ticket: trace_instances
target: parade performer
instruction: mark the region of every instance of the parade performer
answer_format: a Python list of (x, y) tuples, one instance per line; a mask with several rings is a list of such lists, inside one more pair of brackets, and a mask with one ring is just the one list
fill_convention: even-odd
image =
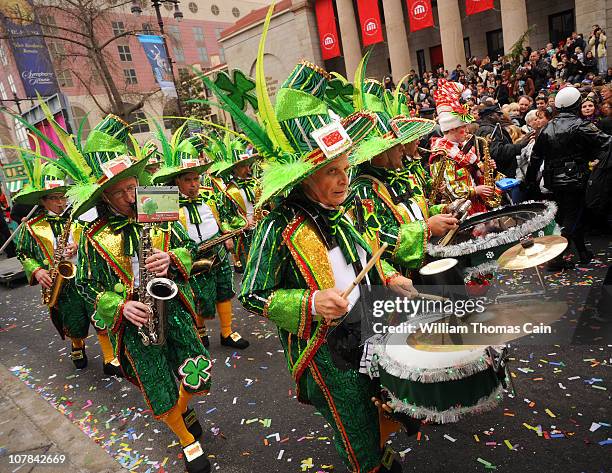
[(384, 87), (377, 81), (371, 79), (361, 80), (370, 53), (366, 53), (355, 76), (353, 106), (355, 110), (370, 110), (377, 116), (376, 128), (363, 145), (350, 156), (351, 164), (357, 166), (356, 175), (351, 183), (351, 196), (348, 203), (352, 208), (358, 228), (373, 248), (378, 248), (384, 241), (389, 245), (385, 257), (406, 275), (411, 271), (422, 266), (426, 251), (426, 246), (431, 235), (442, 236), (456, 224), (456, 219), (446, 214), (441, 214), (442, 206), (429, 208), (426, 197), (417, 180), (403, 165), (404, 153), (404, 144), (413, 142), (431, 131), (436, 124), (430, 120), (393, 115), (401, 110), (396, 101), (386, 100)]
[(224, 209), (232, 231), (248, 225), (248, 229), (234, 239), (234, 269), (241, 274), (244, 268), (249, 250), (255, 223), (254, 207), (256, 198), (258, 183), (253, 174), (252, 164), (259, 156), (255, 153), (247, 153), (246, 146), (243, 140), (238, 138), (231, 139), (228, 134), (222, 142), (217, 141), (214, 148), (207, 151), (217, 160), (211, 168), (210, 173), (225, 179), (227, 183), (224, 187)]
[[(351, 471), (371, 471), (380, 469), (382, 452), (377, 409), (370, 400), (376, 389), (365, 375), (361, 375), (354, 366), (337, 368), (326, 339), (329, 322), (341, 316), (359, 301), (360, 292), (355, 290), (344, 300), (339, 294), (355, 277), (357, 268), (365, 263), (371, 250), (346, 217), (342, 205), (348, 190), (348, 160), (345, 153), (371, 131), (375, 118), (366, 111), (340, 121), (332, 119), (322, 98), (330, 75), (316, 66), (302, 61), (278, 90), (276, 105), (273, 109), (265, 84), (263, 65), (264, 44), (272, 10), (268, 10), (256, 63), (258, 110), (266, 131), (246, 115), (235, 110), (232, 115), (266, 161), (262, 178), (262, 191), (258, 207), (277, 197), (279, 203), (258, 225), (245, 270), (240, 300), (248, 310), (266, 317), (277, 325), (288, 365), (298, 386), (298, 399), (315, 407), (328, 421), (334, 430), (336, 449)], [(380, 261), (366, 279), (367, 283), (397, 285), (407, 291), (411, 288), (411, 282)], [(222, 103), (228, 99), (211, 81), (204, 81)]]
[[(433, 181), (431, 198), (435, 201), (439, 196), (444, 201), (460, 198), (469, 199), (472, 204), (468, 214), (487, 211), (486, 201), (495, 195), (495, 188), (491, 185), (484, 185), (484, 162), (480, 160), (475, 143), (466, 150), (464, 145), (468, 139), (467, 124), (475, 120), (459, 102), (464, 85), (442, 79), (438, 82), (438, 87), (434, 94), (439, 123), (444, 137), (432, 137), (430, 161), (430, 170)], [(494, 166), (494, 161), (490, 159), (490, 165)]]
[[(163, 166), (153, 177), (153, 184), (172, 184), (178, 186), (180, 194), (179, 202), (181, 207), (180, 222), (199, 248), (204, 243), (218, 237), (229, 229), (228, 223), (223, 223), (218, 211), (214, 194), (203, 194), (200, 184), (200, 176), (213, 163), (201, 164), (199, 160), (205, 145), (202, 137), (196, 135), (180, 141), (178, 137), (183, 130), (179, 129), (173, 137), (173, 142), (179, 142), (174, 149), (169, 143), (161, 147), (165, 150)], [(235, 294), (233, 283), (233, 275), (228, 255), (233, 242), (229, 239), (206, 250), (196, 252), (195, 259), (201, 262), (194, 265), (195, 269), (190, 278), (190, 283), (196, 298), (196, 321), (199, 334), (205, 346), (209, 346), (209, 337), (206, 330), (205, 319), (213, 319), (216, 311), (220, 317), (220, 344), (231, 348), (246, 349), (250, 343), (231, 327), (233, 317), (232, 300)], [(160, 135), (161, 140), (165, 139)]]
[[(138, 178), (147, 164), (146, 156), (135, 163), (125, 152), (129, 125), (116, 116), (108, 115), (90, 134), (82, 155), (73, 152), (69, 160), (57, 160), (58, 165), (71, 174), (75, 184), (68, 194), (74, 203), (72, 216), (77, 217), (96, 205), (99, 217), (84, 229), (79, 246), (79, 264), (76, 277), (94, 311), (92, 319), (97, 327), (109, 330), (125, 376), (140, 389), (155, 418), (163, 421), (176, 434), (183, 449), (186, 471), (191, 472), (210, 473), (210, 464), (198, 440), (202, 430), (193, 410), (187, 406), (193, 395), (207, 393), (210, 386), (211, 364), (209, 355), (199, 339), (192, 318), (195, 314), (192, 293), (188, 284), (193, 244), (179, 222), (165, 222), (149, 228), (137, 222), (134, 208)], [(161, 345), (145, 344), (140, 332), (156, 313), (151, 307), (138, 300), (141, 294), (140, 281), (151, 274), (170, 278), (178, 287), (178, 295), (166, 302), (165, 343)], [(143, 261), (139, 260), (140, 249), (144, 251), (151, 244), (154, 252)], [(54, 129), (61, 140), (66, 133), (55, 122)]]
[[(152, 177), (160, 168), (162, 160), (162, 156), (158, 149), (158, 148), (154, 141), (150, 140), (145, 143), (139, 151), (139, 156), (133, 157), (137, 161), (145, 157), (148, 157), (148, 161), (143, 172), (139, 178), (139, 185), (144, 186), (148, 186), (152, 184)], [(138, 149), (135, 145), (134, 150)]]

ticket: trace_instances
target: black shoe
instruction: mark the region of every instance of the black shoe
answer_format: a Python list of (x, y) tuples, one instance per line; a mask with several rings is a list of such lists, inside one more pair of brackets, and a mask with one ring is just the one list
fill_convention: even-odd
[(234, 268), (235, 273), (239, 274), (243, 274), (244, 272), (244, 267), (242, 265), (238, 266), (235, 265)]
[(77, 369), (83, 369), (87, 366), (88, 362), (87, 356), (85, 352), (85, 348), (77, 349), (73, 347), (70, 355), (72, 360), (74, 364)]
[(104, 374), (111, 376), (123, 377), (123, 373), (116, 359), (115, 359), (110, 362), (106, 363), (103, 364), (103, 370)]
[(238, 332), (233, 332), (227, 337), (220, 336), (220, 341), (221, 345), (227, 346), (233, 348), (240, 349), (244, 349), (249, 346), (249, 342), (242, 338)]
[(208, 334), (207, 329), (206, 327), (201, 327), (197, 329), (198, 335), (202, 343), (205, 348), (209, 348), (210, 343)]
[(587, 250), (586, 251), (580, 252), (579, 253), (579, 259), (580, 263), (585, 264), (586, 264), (590, 263), (593, 257), (593, 253)]
[(195, 410), (189, 407), (186, 412), (182, 416), (185, 424), (188, 430), (193, 436), (196, 440), (202, 435), (203, 431), (196, 414)]
[(201, 446), (200, 442), (197, 441), (183, 448), (183, 453), (186, 471), (189, 473), (210, 473), (211, 469), (211, 465)]
[(551, 272), (555, 272), (574, 269), (575, 265), (574, 263), (566, 261), (561, 259), (562, 260), (556, 261), (554, 260), (548, 263), (546, 266), (547, 271)]
[(395, 459), (391, 465), (389, 469), (383, 466), (381, 466), (380, 473), (403, 473), (403, 469), (400, 462), (396, 459)]

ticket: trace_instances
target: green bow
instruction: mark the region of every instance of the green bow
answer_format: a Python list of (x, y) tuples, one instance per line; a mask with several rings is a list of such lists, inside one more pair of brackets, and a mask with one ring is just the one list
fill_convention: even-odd
[(258, 182), (253, 178), (248, 178), (244, 179), (236, 179), (236, 183), (238, 187), (244, 191), (246, 195), (249, 202), (254, 203), (255, 201), (255, 189)]
[(365, 234), (367, 238), (371, 240), (375, 239), (377, 233), (381, 228), (380, 222), (377, 217), (375, 213), (365, 210), (364, 220), (365, 228)]
[(49, 215), (46, 219), (51, 226), (53, 233), (55, 237), (62, 235), (66, 223), (68, 219), (67, 217), (57, 216), (53, 216)]
[(110, 226), (114, 233), (122, 232), (124, 239), (124, 255), (129, 256), (135, 255), (139, 249), (139, 235), (142, 228), (142, 225), (137, 222), (133, 219), (122, 215), (111, 215), (108, 221)]
[(179, 203), (180, 207), (184, 207), (187, 209), (190, 219), (191, 223), (198, 225), (202, 223), (202, 220), (197, 207), (202, 204), (204, 200), (203, 196), (199, 195), (193, 199), (187, 198), (180, 196), (179, 199)]

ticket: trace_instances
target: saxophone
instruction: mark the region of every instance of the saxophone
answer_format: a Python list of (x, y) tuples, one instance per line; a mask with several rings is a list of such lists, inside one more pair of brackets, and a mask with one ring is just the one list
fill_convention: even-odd
[(139, 261), (139, 277), (138, 300), (148, 306), (150, 311), (148, 322), (138, 329), (138, 333), (142, 340), (144, 346), (155, 345), (163, 345), (165, 342), (167, 321), (166, 302), (176, 296), (178, 292), (178, 287), (172, 280), (162, 277), (157, 277), (151, 272), (147, 270), (144, 263), (147, 258), (152, 255), (154, 250), (151, 237), (151, 232), (154, 226), (149, 223), (144, 223), (140, 232), (140, 243), (138, 255)]
[(492, 166), (492, 160), (489, 149), (489, 139), (476, 136), (477, 142), (482, 144), (483, 179), (483, 185), (491, 186), (494, 190), (494, 194), (484, 200), (486, 207), (492, 209), (500, 206), (503, 194), (495, 185), (496, 180), (506, 177), (502, 174), (495, 171), (497, 170)]
[(72, 220), (72, 217), (69, 217), (61, 236), (58, 240), (53, 255), (53, 261), (49, 273), (52, 283), (49, 289), (42, 289), (42, 303), (50, 308), (56, 307), (61, 289), (65, 279), (74, 279), (76, 272), (76, 266), (70, 261), (63, 258), (66, 247), (70, 236)]
[(439, 193), (443, 194), (443, 197), (452, 202), (453, 197), (448, 195), (448, 191), (445, 186), (441, 188), (443, 181), (445, 177), (446, 168), (448, 164), (448, 155), (446, 151), (442, 149), (436, 150), (442, 152), (443, 156), (441, 156), (439, 160), (440, 166), (432, 181), (431, 190), (428, 200), (430, 206), (435, 205), (438, 197)]

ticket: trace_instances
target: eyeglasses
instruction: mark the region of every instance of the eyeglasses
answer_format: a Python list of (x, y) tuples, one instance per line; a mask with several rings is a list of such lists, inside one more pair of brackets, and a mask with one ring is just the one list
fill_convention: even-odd
[(113, 191), (115, 192), (109, 192), (105, 193), (108, 197), (113, 199), (117, 199), (121, 197), (128, 197), (133, 196), (136, 190), (137, 186), (133, 185), (132, 185), (123, 190)]

